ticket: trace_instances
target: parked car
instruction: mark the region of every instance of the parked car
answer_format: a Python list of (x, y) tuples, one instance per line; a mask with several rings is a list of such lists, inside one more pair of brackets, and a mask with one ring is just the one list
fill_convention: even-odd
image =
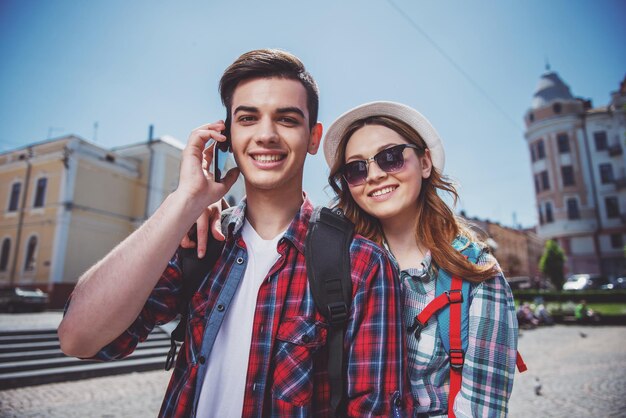
[(606, 285), (610, 283), (608, 278), (600, 275), (582, 274), (576, 274), (569, 277), (563, 285), (563, 290), (582, 290), (601, 289), (603, 285)]
[(41, 311), (45, 309), (49, 302), (49, 295), (45, 292), (39, 289), (28, 289), (17, 287), (13, 288), (8, 288), (0, 289), (0, 310), (8, 312), (15, 312), (22, 311), (26, 312)]
[(626, 277), (619, 277), (606, 284), (601, 286), (601, 289), (609, 290), (613, 290), (626, 289)]
[(515, 276), (507, 278), (509, 285), (512, 290), (521, 290), (530, 289), (532, 286), (532, 282), (529, 276)]

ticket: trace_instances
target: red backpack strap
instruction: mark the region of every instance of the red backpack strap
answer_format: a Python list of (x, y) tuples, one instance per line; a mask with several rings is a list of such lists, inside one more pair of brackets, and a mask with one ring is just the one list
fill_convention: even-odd
[[(462, 348), (461, 325), (462, 306), (461, 303), (450, 303), (450, 351), (449, 355), (450, 359), (450, 381), (448, 401), (448, 418), (455, 418), (454, 410), (454, 401), (461, 387), (462, 371), (464, 360), (464, 352)], [(462, 284), (462, 279), (456, 276), (452, 276), (451, 289), (449, 294), (461, 294)]]
[(416, 338), (419, 339), (421, 331), (427, 324), (431, 317), (443, 308), (449, 304), (456, 304), (462, 301), (462, 294), (459, 292), (445, 292), (434, 299), (416, 316), (412, 325), (408, 328), (408, 332), (414, 333)]
[(462, 304), (463, 298), (462, 289), (463, 281), (458, 277), (452, 275), (451, 284), (451, 289), (438, 296), (432, 301), (415, 317), (414, 322), (408, 329), (408, 332), (415, 333), (415, 337), (419, 339), (421, 331), (427, 324), (431, 317), (447, 305), (450, 305), (450, 325), (449, 329), (450, 335), (449, 339), (450, 343), (450, 386), (448, 402), (449, 406), (448, 414), (449, 418), (455, 418), (453, 410), (454, 400), (461, 387), (462, 368), (464, 361), (464, 352), (462, 348), (461, 326), (462, 320)]
[(519, 351), (517, 351), (516, 361), (516, 365), (519, 372), (521, 373), (526, 371), (527, 369), (527, 367)]

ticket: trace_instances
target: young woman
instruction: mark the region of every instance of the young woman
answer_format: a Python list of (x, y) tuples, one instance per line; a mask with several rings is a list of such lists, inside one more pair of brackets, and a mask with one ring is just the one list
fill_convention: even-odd
[[(512, 293), (495, 259), (477, 239), (462, 219), (458, 218), (440, 197), (438, 192), (449, 192), (456, 202), (458, 196), (454, 186), (443, 174), (444, 150), (439, 136), (427, 119), (410, 107), (393, 102), (374, 102), (357, 107), (340, 116), (329, 128), (324, 141), (324, 152), (330, 171), (329, 183), (337, 195), (336, 203), (356, 225), (356, 232), (386, 247), (397, 260), (404, 292), (404, 317), (407, 328), (408, 368), (414, 406), (410, 416), (448, 416), (452, 417), (505, 416), (515, 371), (518, 326)], [(446, 296), (438, 297), (448, 306), (428, 318), (427, 311), (432, 311), (434, 304), (424, 310), (438, 295), (437, 282), (447, 290), (454, 288)], [(459, 296), (463, 292), (467, 300), (462, 304)]]

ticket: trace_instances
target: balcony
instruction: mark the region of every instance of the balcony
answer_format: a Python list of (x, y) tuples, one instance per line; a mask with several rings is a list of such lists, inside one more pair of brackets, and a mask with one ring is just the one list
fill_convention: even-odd
[(623, 152), (621, 144), (617, 143), (613, 144), (608, 147), (608, 152), (610, 156), (617, 156), (622, 154)]
[(620, 190), (626, 188), (626, 176), (622, 175), (623, 176), (616, 177), (613, 181), (617, 190)]

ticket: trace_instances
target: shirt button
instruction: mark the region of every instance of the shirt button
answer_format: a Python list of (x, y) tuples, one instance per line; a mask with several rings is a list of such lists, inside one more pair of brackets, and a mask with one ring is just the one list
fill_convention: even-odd
[(205, 358), (204, 356), (200, 356), (198, 359), (198, 362), (203, 365), (204, 363), (205, 365)]
[(240, 265), (243, 264), (244, 260), (242, 257), (238, 257), (236, 260), (236, 263)]
[(220, 312), (224, 311), (225, 308), (223, 304), (218, 304), (217, 306), (217, 310)]
[(310, 342), (311, 339), (310, 336), (305, 334), (305, 335), (302, 336), (301, 341), (306, 344)]

